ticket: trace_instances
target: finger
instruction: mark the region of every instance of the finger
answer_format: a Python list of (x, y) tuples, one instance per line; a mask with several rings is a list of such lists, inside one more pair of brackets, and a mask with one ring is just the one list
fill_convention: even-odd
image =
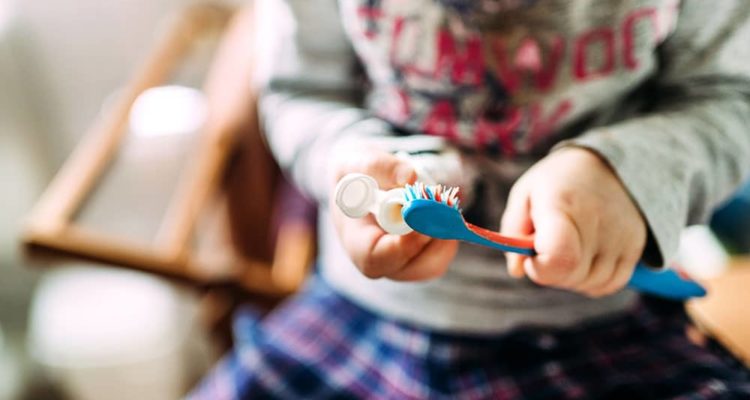
[(616, 262), (614, 272), (611, 278), (600, 287), (590, 292), (590, 295), (594, 297), (600, 297), (613, 294), (623, 289), (628, 283), (633, 274), (636, 265), (638, 261), (637, 257), (622, 257)]
[(593, 258), (592, 264), (586, 276), (584, 276), (576, 282), (572, 282), (572, 288), (577, 291), (591, 297), (597, 297), (600, 291), (613, 277), (615, 273), (617, 260), (616, 256), (612, 256), (600, 253)]
[(693, 324), (690, 324), (685, 327), (685, 334), (689, 341), (694, 344), (700, 347), (707, 347), (709, 340), (707, 336), (699, 329)]
[[(354, 254), (359, 255), (357, 264), (365, 276), (372, 278), (378, 278), (386, 276), (402, 269), (406, 266), (408, 262), (418, 254), (430, 243), (432, 239), (428, 237), (415, 232), (403, 236), (384, 234), (380, 236), (372, 243), (367, 243), (361, 242), (359, 238), (354, 241), (358, 244), (354, 244), (350, 254)], [(353, 238), (357, 235), (351, 235)]]
[(340, 231), (340, 237), (344, 248), (351, 257), (352, 261), (365, 276), (374, 279), (380, 278), (404, 268), (407, 263), (424, 249), (432, 238), (414, 232), (402, 236), (386, 234), (376, 223), (373, 217), (369, 215), (360, 219), (350, 219), (343, 216), (339, 217)]
[(511, 253), (506, 253), (505, 258), (506, 256), (507, 269), (510, 275), (515, 278), (522, 278), (525, 276), (525, 272), (524, 265), (528, 257), (519, 254)]
[(379, 152), (374, 154), (367, 154), (363, 153), (361, 157), (347, 157), (346, 162), (339, 164), (335, 167), (334, 184), (347, 174), (356, 172), (366, 174), (374, 178), (381, 189), (385, 190), (404, 185), (408, 183), (413, 183), (416, 179), (416, 173), (411, 164), (407, 161), (388, 153)]
[(535, 231), (534, 244), (537, 255), (528, 259), (524, 265), (527, 275), (538, 284), (557, 286), (562, 284), (576, 269), (589, 267), (588, 262), (582, 262), (587, 258), (584, 252), (581, 234), (572, 219), (561, 211), (545, 206), (532, 209), (532, 217)]
[[(501, 221), (501, 227), (500, 231), (503, 235), (519, 237), (529, 236), (535, 232), (529, 211), (529, 202), (528, 193), (522, 188), (514, 187), (509, 196)], [(505, 252), (508, 272), (513, 277), (520, 278), (524, 276), (524, 270), (523, 265), (526, 257), (515, 253)]]
[(366, 160), (362, 166), (360, 172), (370, 175), (377, 181), (381, 189), (386, 190), (412, 183), (416, 180), (416, 173), (412, 165), (407, 161), (390, 154), (381, 154), (373, 158)]
[[(416, 233), (412, 233), (402, 236), (388, 235), (379, 226), (371, 214), (359, 219), (352, 219), (345, 216), (338, 209), (331, 212), (343, 247), (350, 256), (353, 262), (365, 276), (372, 278), (379, 278), (390, 272), (400, 269), (426, 245), (430, 238)], [(394, 253), (389, 255), (389, 251)]]
[(399, 281), (419, 281), (437, 278), (444, 274), (455, 256), (458, 249), (458, 241), (433, 240), (418, 254), (412, 259), (407, 264), (404, 268), (391, 274), (387, 275), (388, 278)]

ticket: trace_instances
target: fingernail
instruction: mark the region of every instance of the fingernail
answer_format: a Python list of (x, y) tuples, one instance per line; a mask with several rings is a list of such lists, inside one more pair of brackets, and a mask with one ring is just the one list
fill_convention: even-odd
[(403, 163), (397, 167), (396, 174), (396, 179), (397, 185), (402, 186), (411, 183), (414, 178), (414, 170), (409, 164)]
[(514, 260), (512, 255), (508, 254), (505, 255), (506, 264), (506, 268), (509, 274), (513, 277), (515, 276), (514, 266), (513, 262)]
[(507, 268), (510, 276), (516, 278), (520, 278), (524, 277), (524, 270), (521, 257), (517, 255), (513, 254), (506, 254)]

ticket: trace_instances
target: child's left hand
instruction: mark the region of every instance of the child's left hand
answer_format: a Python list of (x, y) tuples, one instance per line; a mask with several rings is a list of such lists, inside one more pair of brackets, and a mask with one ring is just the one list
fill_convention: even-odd
[(555, 151), (529, 169), (513, 186), (502, 221), (501, 233), (508, 235), (534, 235), (534, 244), (537, 254), (533, 258), (508, 253), (508, 268), (511, 275), (518, 277), (526, 275), (538, 284), (568, 289), (593, 297), (608, 295), (620, 290), (627, 284), (644, 249), (647, 235), (646, 224), (636, 205), (615, 173), (597, 154), (585, 149), (572, 147)]

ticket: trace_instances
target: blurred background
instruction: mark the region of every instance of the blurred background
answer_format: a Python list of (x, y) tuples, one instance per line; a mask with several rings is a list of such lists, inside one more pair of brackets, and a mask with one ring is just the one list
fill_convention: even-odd
[[(0, 399), (53, 399), (86, 398), (161, 399), (178, 398), (204, 373), (221, 351), (198, 316), (206, 303), (205, 293), (154, 275), (122, 269), (101, 268), (98, 264), (73, 258), (47, 260), (44, 267), (32, 266), (19, 244), (19, 236), (26, 216), (54, 175), (88, 129), (145, 58), (168, 17), (192, 4), (184, 0), (0, 0), (0, 213)], [(106, 222), (107, 228), (148, 241), (154, 228), (151, 218), (162, 214), (166, 200), (155, 200), (155, 210), (142, 205), (146, 198), (129, 189), (123, 198), (123, 183), (135, 180), (162, 187), (173, 185), (165, 157), (187, 141), (173, 138), (154, 139), (123, 152), (121, 160), (151, 158), (151, 164), (134, 176), (119, 174), (120, 183), (104, 187), (98, 195), (125, 201), (120, 213), (106, 214), (97, 207), (79, 218)], [(750, 250), (750, 186), (744, 188), (713, 217), (710, 231), (705, 226), (690, 234), (683, 249), (686, 262), (713, 264), (725, 263), (728, 253), (741, 254)], [(195, 131), (202, 121), (195, 120), (203, 100), (193, 89), (198, 88), (211, 54), (198, 52), (192, 63), (178, 72), (169, 84), (182, 87), (161, 93), (178, 103), (171, 126), (156, 96), (156, 113), (146, 104), (142, 124), (129, 125), (136, 137), (159, 136), (160, 130)], [(286, 271), (272, 276), (278, 282), (289, 278)], [(222, 4), (238, 7), (243, 2), (226, 0)]]
[[(76, 387), (76, 373), (56, 374), (56, 370), (75, 364), (76, 368), (122, 364), (139, 365), (143, 374), (151, 374), (169, 387), (149, 388), (151, 397), (140, 397), (138, 390), (98, 398), (167, 398), (176, 393), (181, 394), (207, 366), (206, 354), (187, 354), (203, 344), (181, 345), (193, 325), (195, 293), (161, 279), (133, 272), (93, 268), (86, 262), (66, 261), (66, 269), (33, 268), (26, 265), (18, 237), (24, 218), (54, 174), (98, 115), (105, 100), (130, 78), (135, 67), (142, 62), (166, 18), (190, 3), (183, 0), (55, 0), (0, 0), (0, 208), (0, 399), (44, 399), (67, 398), (89, 390)], [(155, 349), (192, 357), (193, 372), (179, 368), (191, 362), (174, 362), (176, 354), (162, 355), (156, 368), (132, 354)], [(84, 325), (93, 319), (112, 326), (109, 343), (103, 338), (105, 333)], [(106, 304), (109, 310), (105, 315), (101, 307), (91, 307), (92, 300)], [(149, 304), (138, 304), (131, 299), (134, 292)], [(159, 336), (172, 336), (166, 347)], [(140, 336), (129, 346), (125, 339)], [(90, 374), (88, 380), (107, 379)], [(80, 328), (75, 333), (71, 327), (77, 324)], [(101, 340), (99, 344), (92, 344), (91, 339)], [(32, 308), (38, 310), (32, 318)]]

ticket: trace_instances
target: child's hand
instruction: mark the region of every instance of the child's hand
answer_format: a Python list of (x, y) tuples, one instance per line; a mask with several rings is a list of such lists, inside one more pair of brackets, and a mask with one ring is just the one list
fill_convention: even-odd
[[(330, 211), (342, 245), (354, 263), (364, 275), (370, 278), (378, 278), (385, 277), (396, 280), (410, 281), (423, 280), (439, 277), (444, 273), (457, 252), (458, 245), (457, 241), (448, 241), (433, 239), (415, 232), (402, 236), (386, 234), (377, 223), (374, 217), (370, 214), (363, 218), (353, 219), (344, 215), (335, 204), (331, 195)], [(334, 165), (334, 177), (336, 182), (347, 173), (358, 172), (372, 176), (378, 183), (380, 189), (387, 190), (416, 181), (416, 172), (407, 162), (387, 153), (378, 153), (374, 155), (363, 153), (361, 157)], [(334, 192), (335, 182), (329, 191)]]
[(554, 152), (536, 164), (519, 179), (512, 189), (503, 218), (501, 231), (508, 235), (534, 235), (534, 245), (538, 255), (531, 257), (508, 254), (508, 268), (512, 276), (521, 277), (526, 273), (535, 283), (573, 290), (589, 296), (596, 297), (612, 294), (625, 286), (629, 280), (645, 246), (647, 231), (643, 217), (618, 178), (606, 163), (592, 152), (581, 148), (566, 148)]

